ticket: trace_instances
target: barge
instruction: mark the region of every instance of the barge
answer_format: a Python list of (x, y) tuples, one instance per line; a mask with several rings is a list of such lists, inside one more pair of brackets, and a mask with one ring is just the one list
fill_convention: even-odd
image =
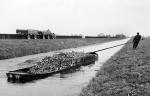
[[(8, 81), (11, 82), (20, 82), (31, 81), (39, 79), (42, 79), (52, 75), (56, 73), (58, 73), (68, 70), (78, 68), (81, 66), (84, 66), (92, 63), (96, 61), (98, 57), (98, 54), (96, 53), (90, 52), (92, 53), (85, 53), (81, 55), (83, 56), (77, 55), (77, 57), (72, 57), (74, 56), (70, 57), (64, 56), (62, 55), (66, 55), (64, 53), (62, 54), (57, 54), (56, 56), (60, 58), (61, 56), (61, 59), (56, 59), (56, 58), (51, 59), (51, 57), (46, 57), (38, 64), (34, 66), (26, 68), (10, 71), (7, 73), (6, 74), (8, 78)], [(68, 59), (63, 60), (62, 59), (63, 56), (63, 59), (66, 58), (70, 58)]]

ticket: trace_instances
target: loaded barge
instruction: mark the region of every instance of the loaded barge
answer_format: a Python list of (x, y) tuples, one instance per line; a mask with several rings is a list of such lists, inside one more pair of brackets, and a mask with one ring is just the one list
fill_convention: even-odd
[(84, 66), (92, 63), (96, 61), (98, 57), (98, 54), (94, 52), (88, 53), (84, 53), (72, 52), (70, 53), (60, 53), (52, 57), (47, 56), (44, 58), (39, 62), (35, 65), (31, 67), (21, 69), (10, 71), (7, 73), (6, 74), (8, 78), (8, 81), (14, 82), (19, 81), (19, 82), (22, 81), (27, 81), (27, 82), (29, 81), (45, 78), (56, 73), (62, 72), (68, 70), (80, 67), (80, 66)]

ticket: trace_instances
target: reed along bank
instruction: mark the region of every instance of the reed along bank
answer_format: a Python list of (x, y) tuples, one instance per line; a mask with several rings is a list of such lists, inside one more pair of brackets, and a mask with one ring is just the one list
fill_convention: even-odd
[(96, 75), (84, 89), (83, 87), (82, 93), (81, 91), (80, 96), (150, 96), (150, 38), (148, 38), (144, 40), (140, 42), (140, 43), (136, 50), (133, 50), (132, 47), (132, 43), (126, 45), (118, 52), (113, 56), (106, 62), (105, 62), (97, 73)]
[(0, 39), (0, 60), (5, 59), (17, 57), (29, 55), (35, 54), (48, 52), (51, 51), (59, 50), (69, 48), (73, 48), (77, 47), (90, 45), (92, 44), (101, 43), (117, 40), (119, 40), (119, 38), (88, 38), (84, 39), (55, 39), (39, 40), (40, 39), (35, 40), (33, 39), (29, 40), (23, 39)]

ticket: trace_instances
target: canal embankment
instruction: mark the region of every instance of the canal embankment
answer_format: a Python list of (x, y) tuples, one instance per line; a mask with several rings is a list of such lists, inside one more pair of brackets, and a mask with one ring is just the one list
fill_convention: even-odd
[(149, 96), (150, 94), (150, 42), (150, 38), (144, 39), (146, 40), (141, 41), (137, 49), (135, 50), (132, 49), (132, 44), (128, 44), (126, 45), (118, 52), (113, 56), (106, 62), (105, 62), (99, 70), (96, 75), (85, 88), (83, 88), (81, 94), (80, 92), (80, 96)]
[(0, 42), (0, 60), (4, 59), (8, 59), (11, 58), (24, 56), (36, 54), (48, 52), (53, 51), (64, 49), (70, 48), (74, 48), (83, 46), (87, 46), (88, 45), (101, 43), (108, 42), (116, 40), (118, 40), (121, 38), (87, 38), (85, 39), (51, 39), (43, 40), (39, 39), (33, 40), (34, 39), (29, 40), (23, 39), (1, 39)]

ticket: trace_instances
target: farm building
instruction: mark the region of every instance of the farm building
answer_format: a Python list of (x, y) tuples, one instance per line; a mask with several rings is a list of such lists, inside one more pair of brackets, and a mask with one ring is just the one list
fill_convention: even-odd
[(31, 29), (24, 30), (20, 29), (18, 29), (17, 28), (16, 33), (23, 36), (26, 36), (27, 39), (55, 39), (56, 38), (55, 34), (50, 31), (49, 29), (44, 31), (35, 30)]

